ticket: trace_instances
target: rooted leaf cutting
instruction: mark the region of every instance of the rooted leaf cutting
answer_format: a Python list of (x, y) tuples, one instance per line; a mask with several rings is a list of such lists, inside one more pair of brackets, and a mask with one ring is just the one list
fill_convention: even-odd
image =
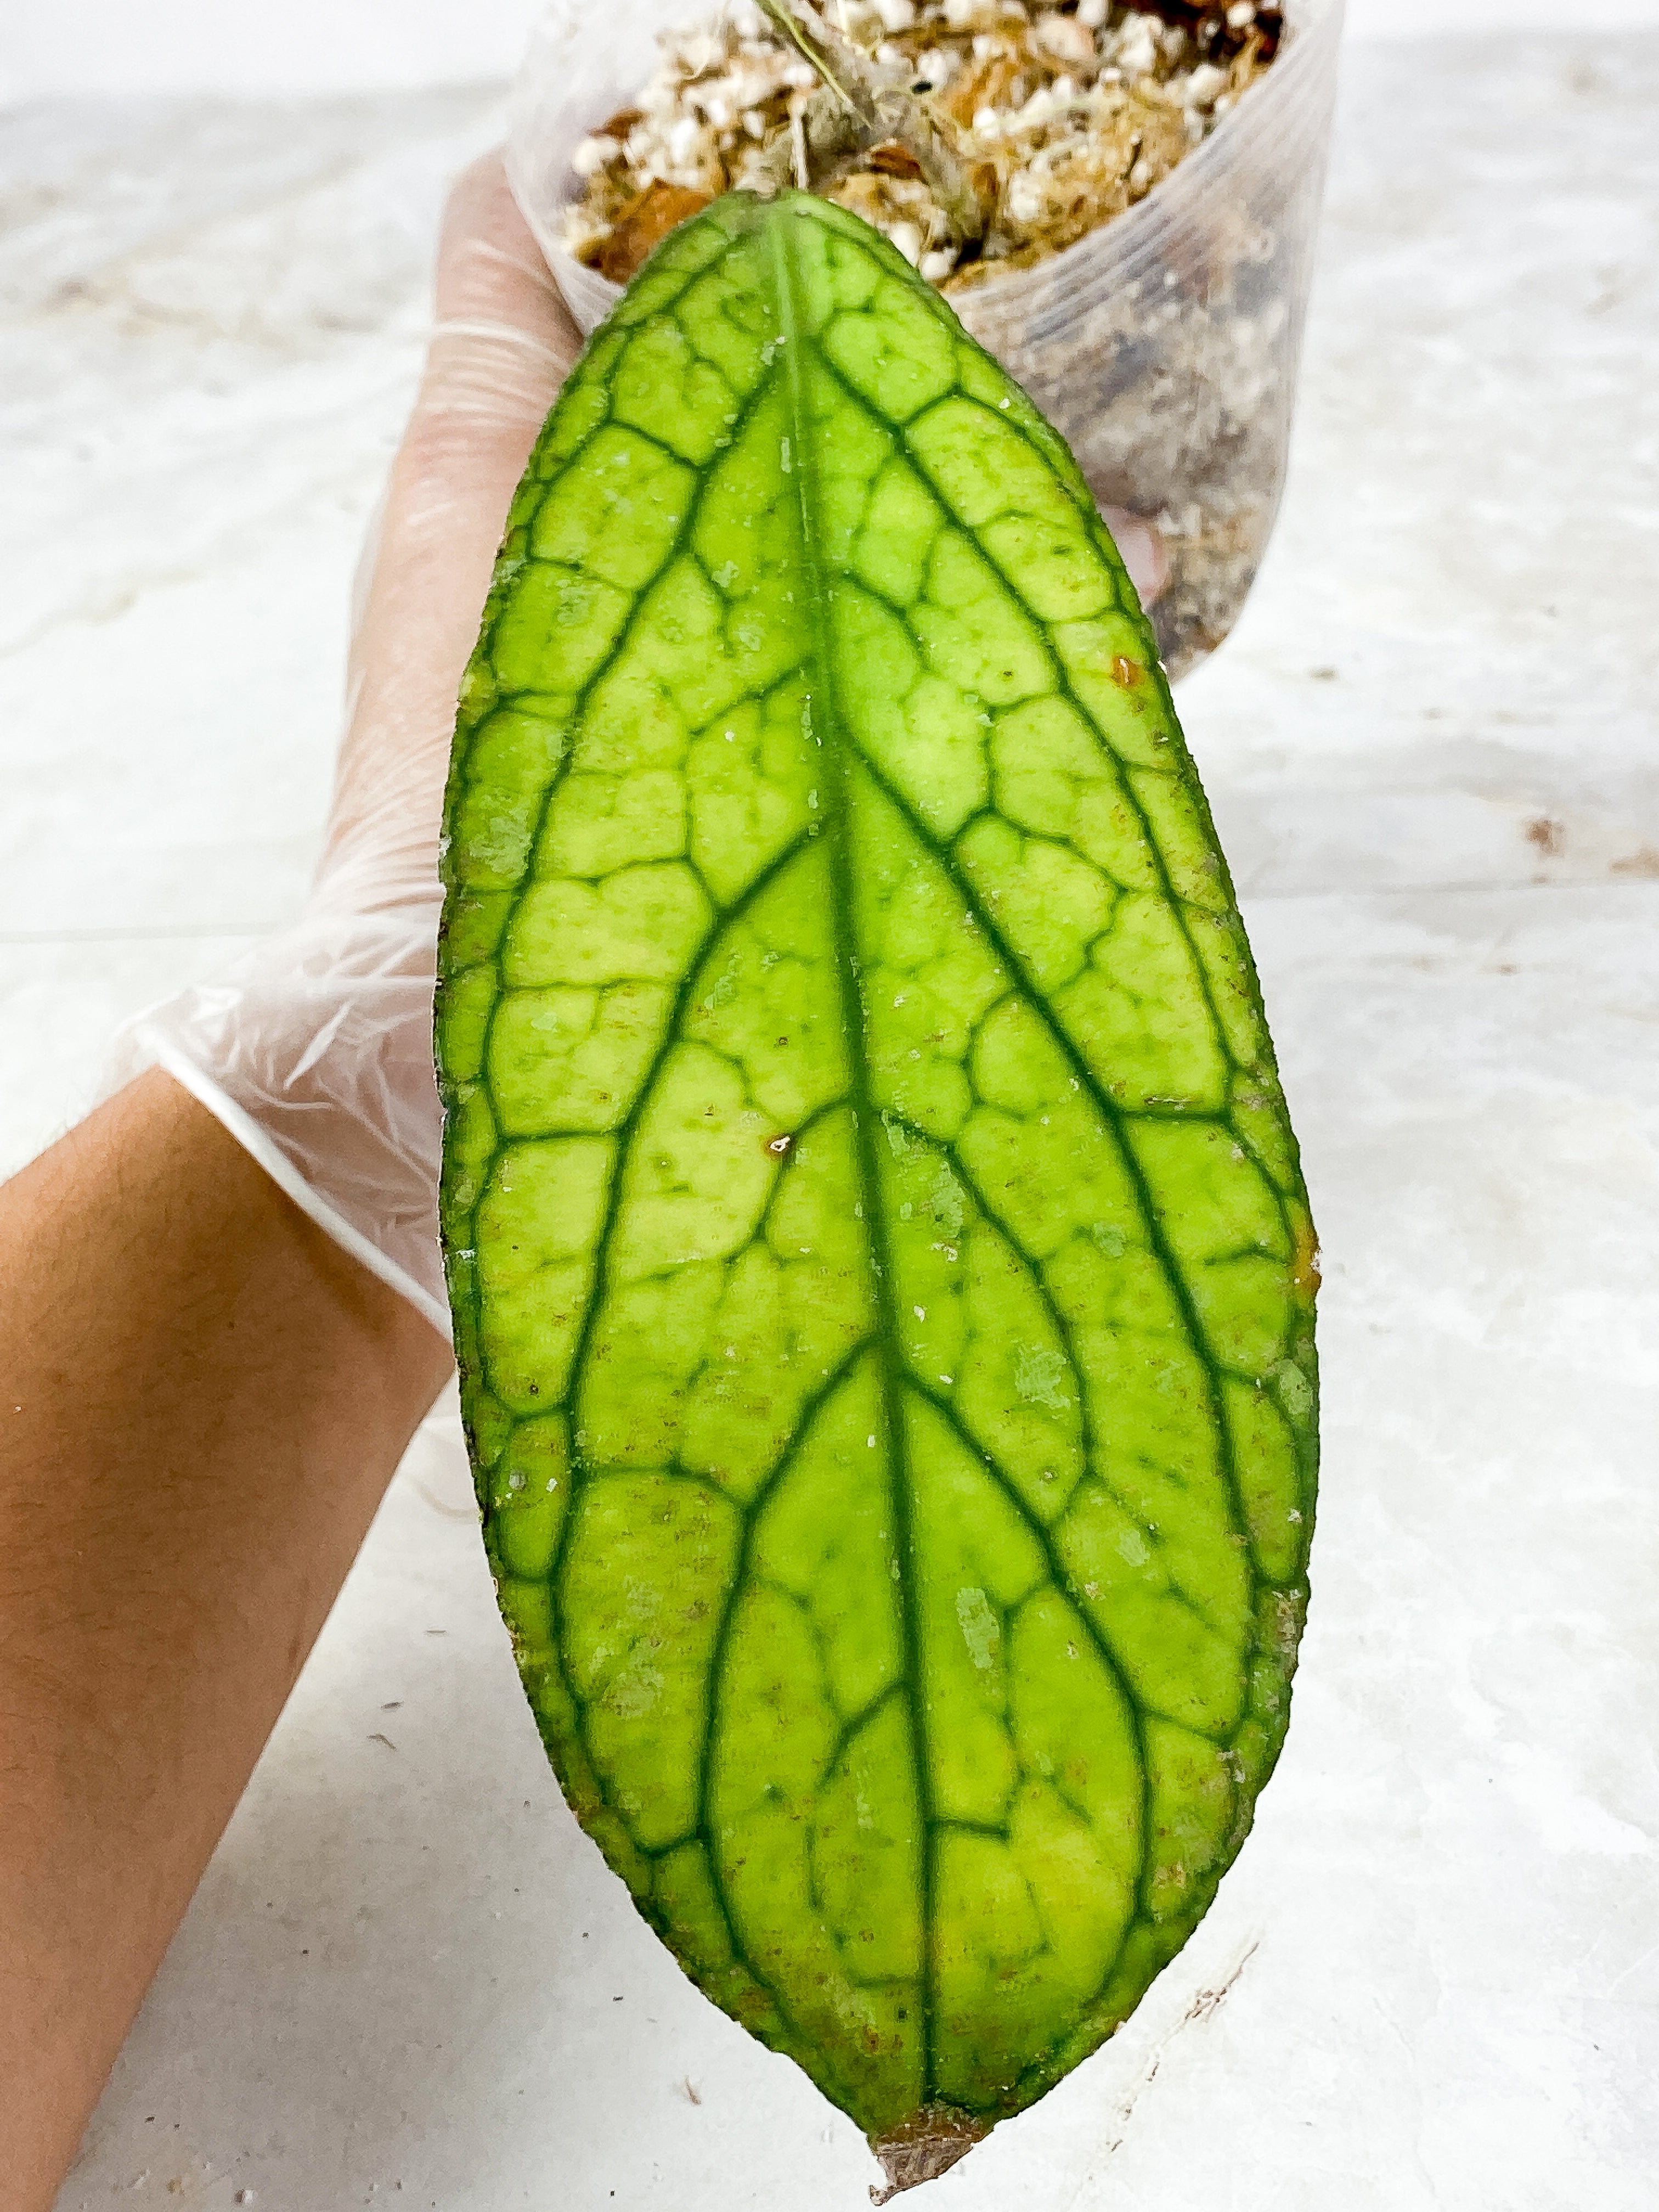
[(1312, 1231), (1244, 934), (1146, 625), (1083, 480), (1055, 434), (894, 251), (842, 209), (795, 194), (723, 199), (661, 247), (572, 374), (517, 495), (463, 701), (452, 775), (438, 1040), (448, 1120), (443, 1213), (464, 1401), (501, 1601), (549, 1752), (575, 1812), (698, 1984), (857, 2119), (900, 2185), (927, 2179), (1099, 2045), (1192, 1930), (1241, 1842), (1281, 1741), (1304, 1604), (1316, 1456)]

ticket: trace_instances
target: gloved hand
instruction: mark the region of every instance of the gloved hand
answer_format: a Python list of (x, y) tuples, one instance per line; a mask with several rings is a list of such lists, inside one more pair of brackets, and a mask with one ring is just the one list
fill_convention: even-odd
[[(324, 854), (301, 920), (224, 972), (136, 1018), (118, 1036), (104, 1088), (111, 1092), (149, 1065), (161, 1064), (216, 1115), (307, 1213), (369, 1269), (409, 1298), (447, 1338), (450, 1325), (436, 1225), (441, 1123), (431, 1047), (442, 800), (459, 686), (475, 636), (507, 511), (532, 445), (580, 341), (512, 196), (499, 158), (489, 156), (462, 175), (447, 207), (437, 267), (435, 322), (425, 376), (358, 573), (345, 729)], [(1138, 589), (1151, 599), (1167, 573), (1157, 536), (1132, 515), (1106, 514)]]
[(222, 974), (139, 1016), (119, 1034), (104, 1086), (109, 1091), (158, 1062), (211, 1110), (311, 1218), (449, 1334), (435, 1210), (442, 1121), (433, 1067), (432, 1030), (441, 805), (459, 684), (473, 642), (507, 510), (534, 441), (580, 341), (493, 155), (462, 175), (447, 207), (436, 276), (436, 320), (421, 389), (358, 570), (344, 732), (323, 857), (301, 920)]

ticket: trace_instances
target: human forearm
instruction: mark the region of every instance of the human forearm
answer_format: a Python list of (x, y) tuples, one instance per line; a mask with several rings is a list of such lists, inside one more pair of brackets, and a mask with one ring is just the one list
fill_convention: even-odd
[(343, 1255), (301, 1213), (206, 1112), (163, 1075), (137, 1080), (0, 1191), (0, 2137), (6, 2144), (5, 2212), (45, 2212), (132, 2015), (331, 1603), (398, 1459), (447, 1371), (448, 1348), (412, 1308)]
[(332, 1600), (402, 1449), (449, 1365), (435, 1223), (439, 1109), (430, 1053), (439, 820), (457, 693), (511, 494), (576, 340), (496, 162), (462, 177), (447, 216), (428, 368), (390, 480), (354, 640), (349, 713), (323, 861), (306, 910), (280, 938), (129, 1030), (116, 1067), (165, 1066), (129, 1084), (95, 1116), (0, 1193), (0, 2212), (46, 2212), (125, 2028)]

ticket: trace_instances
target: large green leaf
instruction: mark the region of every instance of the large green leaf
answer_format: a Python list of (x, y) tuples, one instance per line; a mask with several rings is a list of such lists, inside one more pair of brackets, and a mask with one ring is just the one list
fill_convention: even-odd
[(699, 1985), (856, 2118), (902, 2180), (921, 2178), (1053, 2083), (1114, 2029), (1195, 1924), (1243, 1838), (1279, 1744), (1304, 1606), (1315, 1455), (1311, 1229), (1246, 942), (1146, 622), (1075, 465), (1022, 395), (872, 230), (818, 198), (725, 199), (667, 242), (591, 344), (548, 423), (516, 501), (462, 706), (452, 783), (439, 1036), (448, 1121), (444, 1216), (464, 1401), (501, 1604), (550, 1753), (574, 1810)]

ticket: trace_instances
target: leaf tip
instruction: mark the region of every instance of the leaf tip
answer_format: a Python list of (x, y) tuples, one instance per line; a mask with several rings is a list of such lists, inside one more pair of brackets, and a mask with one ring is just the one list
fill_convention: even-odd
[(881, 2206), (902, 2191), (943, 2176), (988, 2132), (984, 2122), (951, 2106), (937, 2104), (923, 2107), (872, 2146), (887, 2176), (887, 2187), (869, 2191), (873, 2205)]

